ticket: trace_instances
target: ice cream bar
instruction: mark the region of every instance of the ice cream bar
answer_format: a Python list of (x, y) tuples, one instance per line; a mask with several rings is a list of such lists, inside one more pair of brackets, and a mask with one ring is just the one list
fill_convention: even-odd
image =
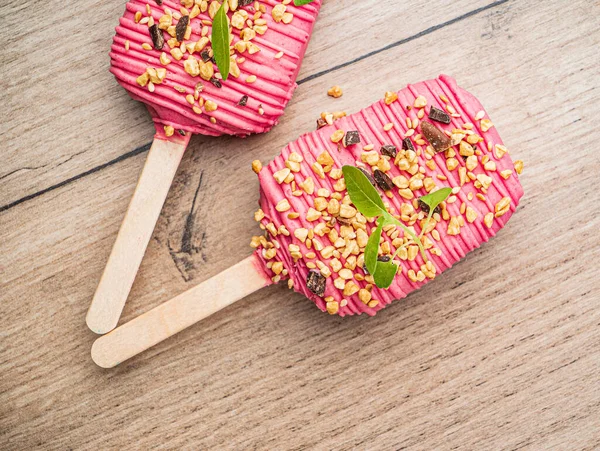
[[(111, 366), (162, 340), (262, 286), (282, 281), (314, 302), (321, 310), (342, 316), (365, 313), (373, 315), (396, 299), (400, 299), (434, 278), (498, 232), (514, 212), (523, 193), (518, 177), (522, 169), (521, 160), (513, 162), (493, 123), (477, 99), (457, 85), (454, 79), (443, 75), (438, 78), (410, 85), (398, 92), (387, 92), (383, 99), (357, 113), (339, 119), (291, 143), (266, 167), (254, 166), (260, 181), (260, 207), (254, 215), (264, 233), (252, 238), (251, 244), (257, 251), (238, 265), (135, 319), (95, 342), (92, 357), (100, 366)], [(389, 213), (420, 238), (424, 251), (423, 256), (415, 240), (400, 227), (386, 226), (377, 251), (382, 262), (394, 258), (398, 270), (389, 288), (378, 288), (365, 266), (365, 248), (375, 228), (375, 219), (363, 216), (349, 197), (342, 170), (344, 166), (358, 167), (380, 194)], [(429, 208), (423, 197), (442, 188), (452, 188), (451, 195), (434, 209), (428, 222)]]
[[(311, 299), (319, 308), (342, 316), (364, 313), (372, 315), (393, 301), (402, 298), (448, 268), (498, 232), (514, 212), (523, 193), (514, 164), (494, 125), (478, 100), (460, 87), (447, 75), (435, 79), (413, 84), (357, 113), (340, 119), (289, 144), (278, 157), (260, 171), (261, 206), (256, 215), (266, 233), (253, 239), (258, 255), (273, 281), (288, 280), (290, 287)], [(387, 289), (378, 288), (364, 267), (364, 249), (375, 223), (362, 215), (349, 200), (341, 169), (345, 165), (357, 166), (364, 170), (381, 193), (392, 214), (419, 235), (428, 212), (418, 198), (443, 187), (453, 188), (452, 194), (433, 217), (423, 238), (427, 261), (420, 255), (419, 248), (401, 229), (393, 226), (384, 231), (379, 258), (390, 258), (398, 247), (403, 246), (396, 259), (399, 269), (392, 285)], [(359, 143), (344, 145), (344, 137), (359, 135)]]
[[(216, 136), (225, 134), (243, 137), (253, 133), (267, 132), (276, 124), (296, 86), (296, 78), (321, 2), (316, 0), (309, 4), (296, 6), (290, 2), (235, 0), (183, 0), (179, 2), (155, 0), (132, 0), (127, 3), (125, 13), (117, 27), (110, 53), (112, 73), (133, 98), (146, 104), (157, 130), (148, 158), (86, 318), (91, 331), (105, 334), (116, 325), (180, 161), (192, 133)], [(229, 55), (229, 72), (222, 75), (217, 65), (214, 47), (220, 46), (222, 54)], [(230, 39), (213, 37), (212, 28), (222, 11), (226, 17), (220, 23)]]
[(265, 132), (276, 124), (296, 86), (296, 78), (320, 5), (320, 0), (298, 7), (291, 3), (233, 0), (227, 1), (232, 40), (229, 77), (224, 81), (215, 64), (211, 38), (211, 25), (221, 3), (215, 0), (178, 1), (128, 1), (125, 13), (117, 27), (111, 50), (111, 72), (132, 97), (146, 103), (156, 125), (170, 127), (174, 130), (210, 135), (246, 135)]

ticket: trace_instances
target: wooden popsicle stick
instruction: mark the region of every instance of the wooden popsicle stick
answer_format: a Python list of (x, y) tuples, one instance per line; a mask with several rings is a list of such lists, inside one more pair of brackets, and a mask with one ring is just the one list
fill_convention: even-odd
[(253, 254), (232, 267), (145, 313), (96, 340), (91, 349), (92, 360), (102, 368), (111, 368), (164, 340), (244, 297), (272, 283), (269, 277), (265, 274), (257, 257)]
[(113, 247), (107, 263), (87, 314), (86, 321), (89, 328), (97, 334), (104, 334), (115, 328), (131, 288), (176, 172), (192, 133), (182, 136), (177, 134), (169, 138), (156, 133), (144, 167)]

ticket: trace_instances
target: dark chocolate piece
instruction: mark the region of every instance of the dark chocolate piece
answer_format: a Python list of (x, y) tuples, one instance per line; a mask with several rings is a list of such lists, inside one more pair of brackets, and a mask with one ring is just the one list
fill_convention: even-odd
[(253, 0), (239, 0), (238, 2), (238, 6), (242, 7), (247, 6), (253, 3), (255, 1)]
[[(418, 200), (418, 204), (421, 209), (422, 210), (427, 214), (429, 214), (430, 210), (430, 209), (429, 205), (424, 202), (419, 198)], [(439, 205), (434, 209), (434, 213), (436, 213), (441, 214), (441, 210), (439, 206)]]
[(176, 37), (177, 41), (182, 42), (183, 42), (185, 35), (186, 30), (189, 22), (189, 17), (187, 14), (186, 16), (182, 16), (176, 25)]
[(316, 122), (317, 122), (317, 130), (328, 125), (325, 119), (322, 118), (318, 118)]
[(164, 37), (162, 32), (163, 31), (159, 29), (157, 24), (155, 24), (150, 27), (149, 28), (150, 35), (155, 49), (160, 50), (163, 48), (164, 44)]
[(383, 145), (380, 150), (380, 154), (388, 156), (392, 158), (395, 158), (397, 154), (397, 147), (391, 144), (387, 144), (389, 145)]
[(204, 49), (200, 54), (202, 61), (206, 63), (207, 62), (211, 59), (210, 54), (208, 49)]
[(245, 107), (247, 105), (248, 97), (249, 96), (245, 95), (239, 100), (237, 105), (240, 106)]
[(218, 88), (222, 88), (222, 81), (215, 77), (211, 77), (211, 79), (209, 80), (212, 84)]
[(377, 186), (376, 182), (372, 175), (365, 169), (361, 167), (357, 168), (366, 176), (369, 181), (374, 187)]
[(163, 0), (156, 0), (154, 1), (158, 4), (156, 5), (162, 6), (163, 2)]
[(310, 291), (318, 296), (322, 297), (325, 292), (326, 283), (326, 279), (319, 271), (315, 270), (309, 270), (307, 277), (307, 287)]
[(428, 117), (432, 120), (446, 124), (450, 124), (451, 120), (451, 117), (445, 112), (444, 111), (433, 106), (431, 106)]
[(424, 136), (436, 152), (442, 152), (446, 150), (451, 147), (451, 140), (444, 132), (434, 125), (426, 121), (421, 121), (421, 129)]
[(359, 132), (355, 130), (351, 131), (347, 131), (344, 136), (343, 139), (343, 143), (344, 147), (351, 145), (357, 144), (361, 142), (360, 139)]
[(377, 184), (382, 190), (387, 191), (392, 189), (393, 185), (392, 181), (388, 175), (378, 169), (375, 169), (373, 175), (375, 180)]
[(406, 150), (410, 150), (415, 151), (414, 145), (409, 137), (407, 137), (403, 139), (402, 143), (402, 149)]

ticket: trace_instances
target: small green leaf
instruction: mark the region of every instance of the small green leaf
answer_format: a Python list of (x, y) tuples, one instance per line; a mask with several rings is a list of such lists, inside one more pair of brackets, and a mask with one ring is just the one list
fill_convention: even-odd
[(294, 5), (296, 6), (300, 6), (308, 4), (313, 2), (315, 0), (294, 0)]
[(377, 260), (378, 256), (379, 244), (383, 226), (385, 221), (379, 219), (377, 228), (370, 234), (365, 250), (365, 255), (364, 259), (366, 267), (370, 274), (375, 274), (377, 271), (379, 261)]
[(442, 188), (438, 190), (426, 195), (419, 198), (419, 200), (426, 204), (432, 212), (440, 203), (444, 201), (449, 197), (452, 192), (452, 188), (446, 187), (447, 188)]
[(387, 289), (392, 283), (396, 274), (399, 266), (391, 262), (378, 262), (377, 266), (377, 270), (373, 276), (376, 286), (380, 288)]
[(225, 3), (224, 1), (213, 19), (211, 38), (213, 52), (216, 63), (223, 80), (227, 80), (230, 68), (230, 35), (227, 15), (224, 8)]
[(362, 171), (354, 166), (344, 165), (342, 169), (348, 193), (352, 202), (359, 211), (365, 216), (369, 218), (379, 216), (386, 213), (386, 209), (379, 194)]

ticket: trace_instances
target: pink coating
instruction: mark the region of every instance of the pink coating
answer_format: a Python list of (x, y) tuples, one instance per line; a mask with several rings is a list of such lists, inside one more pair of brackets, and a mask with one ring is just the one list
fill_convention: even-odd
[[(403, 261), (394, 281), (388, 290), (373, 287), (372, 298), (381, 301), (373, 309), (361, 302), (356, 294), (346, 297), (333, 284), (333, 277), (327, 278), (325, 294), (322, 298), (307, 290), (306, 281), (309, 270), (304, 257), (295, 263), (287, 250), (290, 243), (300, 246), (303, 255), (308, 251), (307, 247), (293, 236), (293, 232), (297, 227), (310, 228), (316, 224), (305, 220), (304, 215), (313, 204), (314, 197), (304, 193), (299, 197), (292, 195), (290, 184), (277, 184), (272, 174), (285, 167), (285, 161), (292, 151), (304, 156), (300, 173), (295, 174), (296, 184), (311, 176), (315, 183), (315, 189), (326, 188), (333, 192), (333, 182), (329, 177), (319, 178), (309, 169), (319, 155), (326, 149), (335, 161), (334, 169), (346, 165), (357, 165), (364, 145), (372, 143), (378, 151), (382, 145), (391, 144), (402, 149), (402, 140), (407, 129), (405, 117), (416, 117), (415, 109), (407, 110), (406, 105), (413, 105), (415, 98), (420, 95), (427, 98), (427, 112), (432, 105), (444, 110), (445, 105), (438, 96), (443, 93), (461, 117), (453, 118), (450, 125), (433, 122), (440, 129), (451, 130), (471, 121), (475, 130), (484, 140), (477, 147), (497, 165), (497, 171), (485, 171), (480, 165), (472, 172), (476, 174), (485, 173), (492, 177), (493, 181), (487, 192), (485, 202), (475, 197), (470, 202), (466, 197), (472, 191), (474, 197), (479, 191), (470, 183), (465, 184), (457, 195), (457, 201), (446, 206), (451, 216), (459, 216), (462, 201), (478, 212), (478, 218), (471, 224), (466, 221), (459, 236), (451, 236), (446, 233), (448, 222), (443, 220), (436, 227), (441, 237), (441, 241), (435, 241), (428, 235), (436, 247), (443, 251), (439, 257), (426, 250), (428, 257), (434, 264), (438, 275), (495, 235), (507, 223), (523, 195), (523, 190), (508, 153), (500, 159), (487, 150), (487, 143), (503, 144), (495, 126), (483, 133), (475, 116), (483, 107), (475, 97), (458, 86), (453, 78), (441, 74), (439, 78), (410, 85), (398, 92), (398, 100), (389, 106), (382, 100), (356, 113), (338, 120), (332, 125), (304, 135), (284, 148), (279, 156), (259, 172), (260, 190), (260, 205), (265, 214), (262, 224), (273, 222), (276, 228), (283, 224), (291, 232), (290, 236), (280, 235), (268, 238), (278, 246), (277, 257), (284, 265), (294, 283), (294, 290), (311, 299), (322, 311), (326, 310), (325, 296), (333, 296), (337, 302), (347, 298), (347, 306), (339, 308), (338, 314), (342, 316), (365, 313), (372, 315), (396, 299), (401, 299), (427, 282), (413, 282), (407, 278), (407, 271), (412, 268), (416, 273), (424, 262), (420, 253), (414, 261)], [(436, 170), (427, 170), (427, 176), (433, 176), (438, 187), (460, 187), (457, 170), (447, 171), (444, 152), (435, 155)], [(336, 129), (360, 131), (361, 143), (341, 149), (329, 139)], [(511, 197), (510, 211), (495, 220), (489, 229), (483, 222), (484, 214), (494, 210), (494, 205), (504, 197)], [(282, 198), (287, 198), (292, 210), (301, 214), (297, 219), (291, 219), (274, 208)], [(403, 202), (411, 202), (402, 198), (394, 187), (392, 199), (383, 197), (397, 212)], [(410, 176), (393, 164), (388, 175), (392, 178), (398, 175)], [(500, 171), (511, 169), (514, 173), (506, 180), (500, 176)], [(396, 126), (389, 132), (384, 131), (383, 126), (392, 121)], [(447, 182), (436, 179), (437, 173), (447, 177)], [(259, 247), (256, 255), (267, 264)], [(457, 159), (462, 167), (466, 164), (457, 152)], [(321, 239), (325, 246), (330, 244), (326, 236)], [(367, 282), (354, 281), (363, 289)], [(422, 154), (419, 158), (420, 166), (426, 161)], [(324, 259), (316, 252), (321, 261), (327, 263), (332, 259)], [(428, 194), (422, 188), (417, 196)], [(420, 230), (418, 221), (414, 226), (418, 234)]]
[[(247, 59), (239, 66), (241, 74), (237, 79), (231, 75), (219, 88), (199, 77), (193, 77), (186, 73), (183, 66), (188, 54), (178, 61), (171, 57), (167, 40), (171, 37), (164, 31), (165, 43), (162, 50), (143, 50), (142, 43), (152, 44), (147, 24), (135, 23), (134, 14), (139, 11), (146, 18), (146, 5), (150, 5), (152, 16), (156, 24), (164, 13), (164, 7), (176, 13), (182, 6), (177, 2), (165, 0), (161, 7), (154, 1), (131, 0), (127, 3), (125, 13), (117, 27), (110, 54), (111, 60), (111, 71), (119, 82), (133, 98), (146, 104), (158, 130), (163, 125), (171, 125), (176, 129), (213, 136), (228, 135), (246, 136), (250, 134), (268, 132), (277, 122), (296, 87), (296, 79), (322, 0), (316, 0), (310, 4), (298, 7), (290, 3), (286, 9), (295, 16), (290, 24), (276, 23), (271, 16), (271, 9), (280, 2), (270, 1), (261, 1), (268, 9), (261, 17), (267, 21), (268, 29), (264, 35), (258, 35), (253, 41), (262, 50), (252, 55), (247, 52), (237, 55)], [(185, 98), (186, 94), (193, 94), (197, 82), (202, 82), (204, 86), (201, 96), (218, 104), (218, 110), (208, 113), (196, 114)], [(167, 71), (166, 79), (160, 84), (156, 84), (154, 93), (138, 85), (136, 79), (149, 67), (165, 67)], [(210, 19), (206, 11), (190, 21), (192, 33), (189, 41), (198, 41), (203, 25), (201, 21)], [(161, 65), (159, 58), (164, 51), (172, 62), (166, 66)], [(245, 95), (249, 96), (246, 107), (241, 107), (236, 104)], [(244, 82), (249, 75), (257, 75), (256, 83), (251, 84)], [(239, 39), (239, 30), (233, 27), (234, 43)], [(253, 4), (239, 9), (246, 9), (251, 16), (254, 12)], [(173, 86), (185, 87), (186, 93), (179, 93)], [(284, 55), (278, 59), (274, 57), (281, 51)], [(262, 105), (263, 115), (258, 111)], [(128, 40), (129, 51), (125, 49)]]

